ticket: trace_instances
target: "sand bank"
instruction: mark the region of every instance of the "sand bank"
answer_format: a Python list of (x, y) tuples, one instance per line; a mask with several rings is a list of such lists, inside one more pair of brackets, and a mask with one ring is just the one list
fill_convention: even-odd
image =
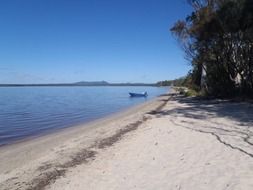
[(55, 134), (6, 147), (0, 148), (0, 189), (90, 189), (94, 190), (99, 189), (189, 189), (237, 189), (249, 190), (253, 189), (253, 118), (253, 106), (246, 103), (235, 103), (220, 101), (202, 101), (179, 97), (172, 97), (168, 95), (146, 103), (109, 118)]

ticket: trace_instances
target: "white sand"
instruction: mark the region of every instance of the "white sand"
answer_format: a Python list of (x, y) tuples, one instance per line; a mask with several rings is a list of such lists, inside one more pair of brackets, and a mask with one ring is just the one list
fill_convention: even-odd
[[(159, 111), (149, 114), (145, 112), (152, 110), (163, 103), (169, 97), (161, 97), (154, 101), (138, 107), (104, 121), (99, 121), (88, 126), (56, 134), (0, 149), (0, 189), (44, 189), (85, 189), (89, 190), (138, 189), (153, 190), (166, 189), (191, 189), (196, 190), (200, 189), (221, 190), (225, 189), (246, 190), (253, 190), (253, 106), (245, 103), (220, 103), (208, 101), (202, 102), (179, 98), (173, 98)], [(136, 125), (127, 125), (134, 122)], [(119, 132), (119, 128), (124, 129)], [(123, 130), (128, 128), (132, 130)]]

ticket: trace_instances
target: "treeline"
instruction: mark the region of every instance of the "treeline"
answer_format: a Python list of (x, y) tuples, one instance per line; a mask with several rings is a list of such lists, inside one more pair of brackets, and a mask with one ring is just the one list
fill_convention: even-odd
[(192, 65), (192, 69), (188, 76), (188, 85), (189, 85), (197, 90), (201, 90), (211, 95), (224, 97), (233, 96), (244, 96), (253, 97), (253, 0), (188, 0), (188, 3), (192, 6), (194, 11), (183, 20), (177, 21), (170, 31), (175, 35), (186, 54), (186, 58), (189, 59)]

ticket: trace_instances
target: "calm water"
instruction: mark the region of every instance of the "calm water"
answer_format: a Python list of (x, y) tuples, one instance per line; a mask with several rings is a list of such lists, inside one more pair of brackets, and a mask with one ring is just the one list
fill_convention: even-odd
[[(32, 136), (39, 135), (78, 124), (87, 122), (105, 116), (123, 109), (146, 101), (168, 91), (168, 88), (146, 87), (13, 87), (9, 88), (0, 88), (0, 145), (8, 144)], [(149, 95), (147, 98), (131, 98), (127, 95), (129, 91), (140, 92), (147, 91)]]

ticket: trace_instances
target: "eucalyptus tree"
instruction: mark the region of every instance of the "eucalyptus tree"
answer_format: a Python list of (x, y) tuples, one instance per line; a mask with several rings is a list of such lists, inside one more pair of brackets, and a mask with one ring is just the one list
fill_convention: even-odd
[(177, 21), (171, 29), (172, 33), (176, 36), (186, 54), (186, 58), (192, 62), (192, 72), (191, 74), (193, 85), (201, 87), (201, 79), (203, 79), (203, 73), (204, 73), (206, 80), (205, 90), (211, 94), (219, 96), (226, 96), (238, 94), (252, 96), (253, 94), (253, 10), (253, 0), (188, 0), (188, 2), (193, 8), (192, 14), (186, 17), (186, 19)]

